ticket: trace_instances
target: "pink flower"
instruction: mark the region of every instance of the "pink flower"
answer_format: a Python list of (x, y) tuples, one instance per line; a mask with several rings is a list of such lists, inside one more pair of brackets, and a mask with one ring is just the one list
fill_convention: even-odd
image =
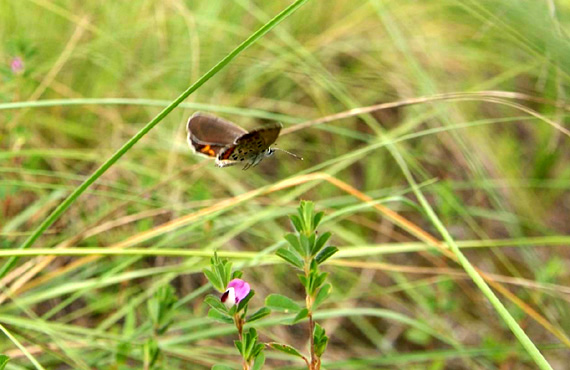
[(19, 74), (23, 73), (24, 69), (24, 65), (23, 60), (19, 57), (14, 57), (11, 63), (11, 69), (14, 74)]
[(229, 308), (237, 304), (242, 300), (249, 294), (250, 290), (250, 285), (246, 282), (240, 279), (232, 279), (229, 283), (226, 291), (221, 295), (221, 301)]

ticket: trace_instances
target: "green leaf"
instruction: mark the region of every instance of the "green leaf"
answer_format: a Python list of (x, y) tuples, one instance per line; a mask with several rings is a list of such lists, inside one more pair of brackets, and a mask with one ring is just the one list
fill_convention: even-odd
[(216, 321), (222, 323), (228, 324), (232, 324), (234, 323), (233, 319), (229, 316), (221, 313), (218, 311), (214, 309), (210, 309), (208, 312), (207, 316)]
[(148, 367), (152, 368), (152, 367), (156, 362), (160, 354), (160, 349), (156, 340), (152, 338), (150, 338), (144, 343), (143, 348), (145, 363)]
[(325, 281), (327, 277), (328, 273), (324, 272), (320, 273), (314, 269), (309, 275), (308, 285), (306, 287), (307, 293), (311, 296), (313, 296), (316, 292), (323, 284)]
[(313, 334), (313, 338), (315, 350), (315, 355), (316, 353), (317, 357), (321, 357), (325, 350), (328, 343), (329, 338), (326, 335), (325, 330), (317, 323), (315, 326)]
[(314, 331), (313, 332), (313, 336), (315, 341), (319, 341), (325, 333), (324, 327), (323, 329), (322, 326), (317, 323), (315, 323)]
[(238, 270), (237, 270), (232, 273), (231, 280), (238, 278), (238, 279), (242, 277), (243, 276), (243, 272)]
[(292, 215), (290, 216), (289, 216), (292, 223), (297, 232), (301, 233), (303, 230), (301, 219), (297, 216), (296, 215)]
[(212, 274), (216, 275), (220, 287), (219, 291), (224, 291), (226, 288), (231, 278), (232, 274), (232, 263), (225, 259), (220, 259), (216, 257), (214, 262), (211, 266)]
[(328, 343), (329, 338), (325, 335), (322, 339), (317, 342), (315, 342), (315, 353), (317, 357), (321, 357), (325, 351)]
[(316, 233), (312, 233), (309, 237), (309, 254), (315, 247), (317, 234)]
[(243, 342), (239, 340), (235, 340), (234, 343), (235, 346), (238, 350), (241, 356), (244, 357), (244, 349)]
[(276, 251), (276, 255), (280, 257), (292, 265), (300, 269), (303, 269), (304, 263), (302, 259), (298, 256), (289, 250), (285, 248), (281, 248)]
[(222, 286), (222, 283), (217, 274), (207, 269), (203, 269), (203, 272), (207, 278), (214, 288), (220, 292), (224, 292), (225, 288), (226, 287)]
[(310, 263), (310, 272), (315, 273), (319, 272), (318, 271), (318, 264), (313, 258)]
[(336, 247), (330, 246), (326, 246), (315, 258), (318, 264), (322, 264), (324, 262), (329, 258), (339, 251), (340, 250)]
[(260, 352), (255, 358), (254, 364), (253, 365), (252, 370), (262, 370), (263, 367), (265, 363), (265, 357), (263, 353), (264, 352)]
[(299, 233), (304, 233), (308, 232), (309, 228), (307, 227), (310, 226), (306, 224), (304, 214), (303, 205), (300, 206), (302, 207), (298, 208), (298, 211), (299, 217), (301, 224), (301, 231), (300, 229)]
[(262, 352), (265, 347), (265, 345), (266, 344), (257, 342), (257, 343), (254, 348), (251, 355), (251, 358), (257, 358)]
[(297, 350), (293, 347), (285, 344), (275, 343), (277, 342), (272, 342), (268, 344), (270, 345), (269, 346), (274, 349), (292, 356), (298, 357), (304, 359), (305, 357)]
[(324, 212), (321, 211), (314, 215), (313, 220), (313, 228), (316, 229), (319, 225), (324, 215)]
[(238, 303), (237, 312), (241, 311), (248, 303), (254, 295), (255, 293), (255, 291), (251, 289), (247, 296)]
[(312, 223), (313, 219), (314, 203), (310, 201), (303, 201), (300, 206), (300, 210), (302, 214), (301, 216), (304, 222), (304, 224), (306, 228), (305, 232), (312, 232), (314, 229)]
[(312, 310), (313, 309), (315, 309), (330, 295), (332, 288), (331, 284), (327, 283), (322, 286), (318, 292), (313, 302)]
[(313, 290), (313, 292), (317, 290), (318, 288), (322, 286), (326, 279), (328, 275), (328, 273), (324, 272), (318, 275), (317, 275), (314, 281)]
[(4, 370), (7, 364), (10, 359), (8, 356), (4, 355), (0, 355), (0, 370)]
[(314, 245), (314, 246), (311, 252), (311, 255), (314, 255), (318, 253), (323, 247), (331, 236), (332, 235), (330, 232), (326, 232), (319, 236), (319, 237)]
[(258, 336), (256, 330), (253, 328), (249, 328), (249, 329), (244, 337), (245, 346), (244, 344), (245, 350), (243, 356), (246, 360), (248, 360), (252, 358), (254, 353), (254, 348), (255, 348), (257, 344), (257, 340)]
[(224, 262), (219, 264), (214, 266), (214, 270), (217, 275), (221, 285), (222, 285), (222, 289), (219, 291), (223, 291), (226, 289), (228, 281), (226, 281), (226, 271)]
[(229, 312), (227, 307), (221, 302), (219, 298), (212, 295), (208, 295), (204, 300), (204, 302), (210, 306), (213, 309), (221, 313), (222, 314), (227, 315)]
[(312, 248), (312, 245), (309, 238), (306, 235), (302, 234), (299, 237), (303, 251), (303, 256), (309, 256)]
[(293, 234), (288, 234), (283, 238), (285, 238), (297, 253), (301, 256), (305, 256), (308, 255), (304, 253), (304, 249), (301, 245), (297, 236)]
[(307, 317), (309, 312), (307, 308), (303, 308), (302, 310), (298, 312), (298, 313), (292, 321), (292, 324), (294, 324), (302, 320)]
[(214, 255), (210, 258), (210, 265), (215, 265), (219, 263), (219, 258), (217, 254), (217, 251), (214, 251)]
[(288, 313), (297, 313), (302, 308), (298, 304), (289, 298), (285, 296), (278, 294), (271, 294), (265, 298), (265, 305), (271, 309), (276, 311)]
[(307, 287), (308, 281), (305, 275), (301, 274), (299, 274), (297, 275), (301, 283), (304, 287)]
[(248, 317), (246, 321), (248, 323), (258, 320), (270, 314), (271, 312), (271, 310), (270, 309), (266, 307), (263, 307)]
[(227, 286), (231, 279), (232, 273), (232, 267), (233, 263), (226, 261), (224, 263), (224, 270), (225, 274), (223, 277), (224, 280), (223, 281), (224, 288), (227, 287)]
[(210, 369), (213, 370), (234, 370), (233, 368), (223, 365), (215, 365)]

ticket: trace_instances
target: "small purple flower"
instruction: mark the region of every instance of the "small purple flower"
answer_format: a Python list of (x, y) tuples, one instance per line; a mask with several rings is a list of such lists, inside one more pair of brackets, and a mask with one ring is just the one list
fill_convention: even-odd
[(23, 73), (24, 69), (24, 65), (23, 60), (19, 57), (14, 57), (11, 63), (11, 69), (14, 74), (19, 74)]
[(250, 285), (246, 282), (240, 279), (232, 279), (229, 283), (226, 291), (222, 294), (221, 298), (221, 302), (225, 304), (229, 308), (237, 304), (249, 294), (250, 290)]

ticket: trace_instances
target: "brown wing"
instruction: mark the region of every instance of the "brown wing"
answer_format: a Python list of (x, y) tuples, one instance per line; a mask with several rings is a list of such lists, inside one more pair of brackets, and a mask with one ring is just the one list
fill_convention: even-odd
[(274, 143), (278, 136), (282, 126), (278, 123), (276, 123), (252, 131), (239, 137), (235, 142), (235, 144), (226, 146), (220, 153), (218, 158), (219, 160), (242, 161), (255, 157)]
[(262, 150), (266, 149), (276, 141), (279, 135), (282, 125), (279, 123), (274, 123), (251, 131), (246, 134), (241, 136), (237, 139), (235, 143), (239, 145), (241, 143), (246, 143)]
[(204, 144), (214, 144), (217, 146), (222, 146), (232, 144), (241, 136), (247, 133), (245, 130), (233, 123), (222, 119), (221, 118), (197, 112), (189, 119), (187, 124), (188, 140), (194, 142)]

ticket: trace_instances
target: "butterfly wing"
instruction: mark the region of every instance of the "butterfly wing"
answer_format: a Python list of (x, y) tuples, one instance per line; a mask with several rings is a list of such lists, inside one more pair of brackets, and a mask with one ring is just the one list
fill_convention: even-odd
[(236, 164), (240, 162), (245, 162), (249, 164), (257, 164), (261, 159), (264, 152), (275, 142), (278, 137), (282, 126), (278, 122), (252, 131), (245, 134), (236, 139), (235, 143), (229, 145), (222, 149), (217, 157), (216, 163), (219, 167), (223, 167)]
[(236, 140), (236, 144), (242, 143), (245, 145), (249, 145), (260, 150), (266, 149), (276, 141), (279, 135), (282, 125), (279, 123), (274, 123), (254, 130), (246, 134), (241, 136)]
[(233, 123), (217, 117), (197, 112), (189, 119), (187, 124), (188, 140), (189, 145), (195, 153), (216, 158), (225, 147), (234, 143), (240, 137), (248, 132)]

